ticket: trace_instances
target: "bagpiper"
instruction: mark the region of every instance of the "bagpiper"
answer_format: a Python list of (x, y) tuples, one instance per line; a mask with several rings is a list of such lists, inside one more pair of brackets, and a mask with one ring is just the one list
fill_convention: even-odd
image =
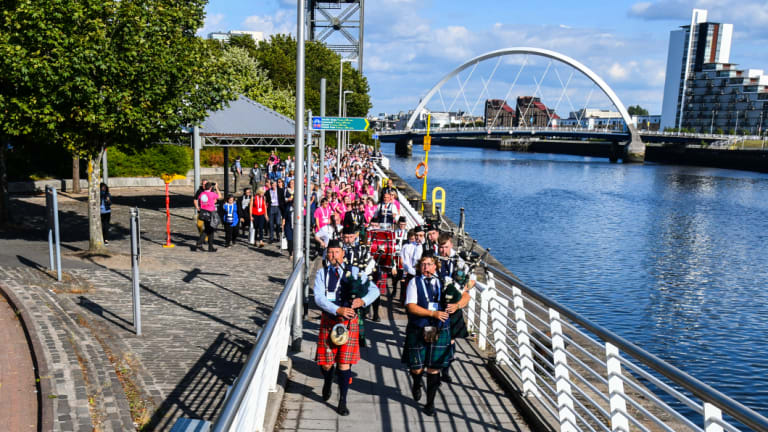
[(379, 297), (379, 292), (375, 285), (366, 277), (359, 274), (356, 268), (347, 269), (343, 262), (344, 255), (341, 243), (337, 239), (328, 242), (326, 263), (317, 271), (314, 284), (314, 294), (315, 302), (322, 311), (316, 354), (316, 360), (321, 369), (324, 380), (321, 397), (326, 401), (330, 399), (334, 368), (336, 369), (339, 391), (339, 401), (336, 412), (344, 417), (350, 414), (346, 404), (348, 389), (352, 382), (351, 365), (356, 364), (360, 358), (359, 340), (362, 320), (360, 311)]
[(443, 298), (447, 305), (446, 309), (450, 315), (451, 342), (450, 340), (451, 359), (446, 367), (441, 370), (442, 382), (451, 383), (450, 370), (450, 364), (455, 356), (455, 339), (460, 338), (465, 338), (469, 336), (462, 310), (470, 301), (470, 291), (475, 283), (475, 276), (470, 274), (469, 268), (453, 248), (452, 237), (450, 233), (441, 233), (437, 239), (440, 264), (438, 275), (443, 283), (444, 291)]
[(424, 254), (419, 261), (420, 274), (408, 284), (406, 296), (406, 308), (408, 315), (408, 321), (402, 361), (408, 366), (413, 380), (412, 389), (414, 400), (419, 401), (422, 395), (423, 379), (423, 371), (427, 371), (427, 400), (423, 409), (424, 415), (433, 416), (435, 411), (434, 400), (441, 381), (440, 374), (441, 369), (446, 368), (451, 360), (449, 314), (442, 299), (443, 285), (436, 276), (438, 261), (434, 254)]

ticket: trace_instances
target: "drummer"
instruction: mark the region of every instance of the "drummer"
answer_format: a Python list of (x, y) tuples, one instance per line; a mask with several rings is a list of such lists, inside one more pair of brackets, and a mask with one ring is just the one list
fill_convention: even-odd
[(383, 201), (380, 203), (372, 220), (375, 221), (380, 229), (392, 229), (394, 223), (398, 220), (400, 215), (396, 205), (392, 201), (392, 195), (388, 192), (383, 194)]
[(403, 268), (402, 259), (400, 259), (400, 255), (403, 245), (408, 242), (408, 231), (406, 227), (407, 222), (405, 216), (400, 216), (398, 220), (397, 227), (394, 232), (395, 244), (395, 251), (397, 259), (397, 265), (393, 267), (393, 276), (391, 297), (395, 298), (397, 290), (397, 286), (403, 277)]

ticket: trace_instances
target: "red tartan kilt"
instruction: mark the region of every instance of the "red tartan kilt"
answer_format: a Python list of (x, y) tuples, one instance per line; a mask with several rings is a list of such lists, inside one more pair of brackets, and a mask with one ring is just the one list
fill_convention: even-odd
[(376, 282), (376, 284), (380, 291), (380, 295), (385, 296), (388, 294), (387, 289), (387, 284), (388, 276), (389, 276), (385, 271), (381, 271), (380, 276)]
[(338, 317), (333, 317), (324, 312), (321, 317), (321, 322), (316, 353), (316, 361), (319, 365), (350, 364), (355, 364), (360, 360), (359, 339), (359, 325), (357, 316), (349, 321), (349, 339), (347, 343), (341, 346), (334, 345), (330, 339), (330, 334), (334, 325), (347, 321)]

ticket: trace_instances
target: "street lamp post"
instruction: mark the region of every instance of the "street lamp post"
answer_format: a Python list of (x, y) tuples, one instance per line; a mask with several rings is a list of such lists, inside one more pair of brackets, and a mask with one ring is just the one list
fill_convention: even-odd
[[(339, 88), (339, 104), (338, 108), (337, 115), (341, 116), (342, 110), (343, 84), (343, 63), (348, 62), (353, 62), (354, 59), (345, 58), (341, 58), (340, 61)], [(337, 165), (336, 163), (337, 171), (337, 176), (340, 170), (341, 144), (341, 140), (342, 132), (337, 130)]]
[[(344, 90), (342, 96), (343, 101), (342, 106), (343, 106), (342, 113), (342, 117), (347, 117), (347, 106), (346, 95), (354, 92), (350, 90)], [(348, 144), (347, 139), (348, 141), (349, 131), (342, 131), (342, 141), (343, 143), (342, 150), (346, 151), (346, 148)]]

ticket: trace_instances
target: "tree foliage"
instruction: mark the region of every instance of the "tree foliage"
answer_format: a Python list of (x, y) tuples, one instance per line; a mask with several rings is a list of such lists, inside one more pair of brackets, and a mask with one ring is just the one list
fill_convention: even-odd
[(90, 249), (100, 249), (102, 243), (98, 204), (99, 159), (105, 146), (143, 147), (178, 133), (181, 126), (201, 122), (208, 110), (236, 97), (236, 86), (218, 74), (219, 60), (195, 33), (203, 24), (205, 0), (0, 0), (3, 6), (0, 26), (0, 133), (11, 136), (31, 134), (46, 138), (89, 160), (89, 215)]
[[(326, 77), (326, 115), (338, 115), (340, 56), (320, 42), (308, 42), (305, 46), (305, 106), (315, 114), (320, 114), (320, 80)], [(261, 41), (256, 45), (250, 37), (235, 37), (230, 40), (230, 44), (245, 49), (258, 63), (260, 67), (267, 71), (269, 78), (276, 88), (289, 90), (295, 93), (296, 67), (296, 40), (289, 35), (272, 35), (269, 40)], [(355, 92), (347, 95), (347, 116), (366, 116), (371, 107), (369, 94), (370, 89), (366, 78), (345, 61), (343, 65), (343, 89)]]
[(639, 105), (635, 105), (634, 106), (630, 106), (627, 110), (629, 114), (630, 115), (645, 116), (649, 115), (649, 112), (645, 109), (643, 108)]

